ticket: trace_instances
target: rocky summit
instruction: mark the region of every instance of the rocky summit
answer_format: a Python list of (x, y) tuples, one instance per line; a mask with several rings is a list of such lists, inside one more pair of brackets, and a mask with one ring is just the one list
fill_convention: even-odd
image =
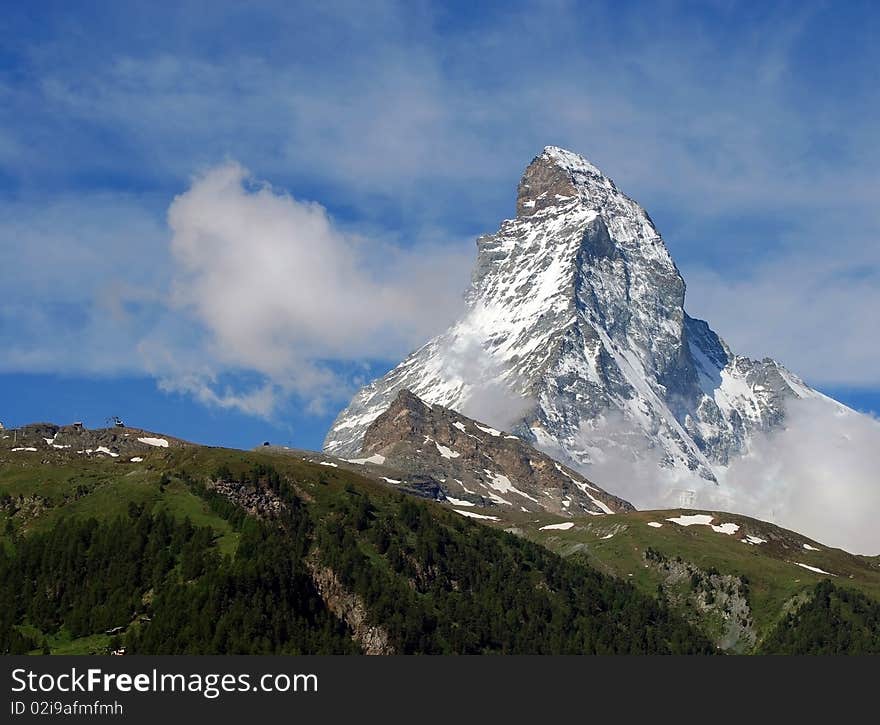
[[(341, 457), (358, 454), (369, 426), (391, 405), (399, 391), (407, 388), (429, 404), (438, 404), (505, 429), (559, 459), (588, 473), (592, 464), (627, 458), (667, 469), (690, 487), (715, 484), (732, 460), (748, 451), (752, 438), (784, 424), (787, 400), (822, 397), (776, 361), (737, 356), (706, 323), (685, 313), (685, 283), (649, 215), (598, 168), (576, 153), (549, 146), (531, 162), (519, 182), (515, 218), (503, 221), (497, 233), (477, 238), (477, 258), (464, 314), (446, 331), (428, 342), (386, 375), (363, 388), (337, 417), (325, 440), (324, 451)], [(693, 490), (669, 491), (636, 505), (678, 504), (672, 496), (688, 497)], [(614, 487), (614, 479), (603, 478), (603, 484)]]
[(473, 507), (503, 507), (507, 510), (527, 512), (547, 512), (568, 516), (572, 515), (621, 513), (634, 510), (631, 504), (606, 492), (578, 473), (561, 465), (515, 436), (480, 423), (439, 405), (428, 405), (408, 390), (401, 390), (389, 408), (368, 427), (363, 440), (362, 461), (379, 462), (401, 473), (403, 478), (415, 476), (429, 477), (438, 483), (437, 497), (446, 500), (464, 514), (474, 513)]

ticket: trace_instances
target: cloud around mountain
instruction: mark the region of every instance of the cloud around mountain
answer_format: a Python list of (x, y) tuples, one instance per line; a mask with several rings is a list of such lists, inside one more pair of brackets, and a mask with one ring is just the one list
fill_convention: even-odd
[[(629, 435), (626, 447), (596, 458), (593, 464), (580, 467), (584, 473), (641, 509), (682, 507), (735, 512), (765, 520), (811, 536), (824, 543), (852, 552), (873, 555), (880, 553), (877, 532), (880, 498), (877, 473), (880, 469), (880, 421), (871, 416), (860, 414), (821, 398), (787, 400), (785, 427), (753, 437), (748, 454), (734, 459), (728, 470), (719, 471), (719, 485), (711, 484), (696, 475), (660, 466), (660, 452), (638, 436)], [(609, 415), (589, 434), (592, 440), (599, 434), (613, 439), (629, 429), (621, 420)]]

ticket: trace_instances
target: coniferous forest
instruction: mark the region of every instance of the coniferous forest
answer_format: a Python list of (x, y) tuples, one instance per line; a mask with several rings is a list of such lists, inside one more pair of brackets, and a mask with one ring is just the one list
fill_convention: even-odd
[(813, 597), (794, 612), (787, 614), (763, 644), (761, 651), (768, 654), (814, 655), (831, 654), (880, 654), (880, 603), (856, 591), (836, 586), (828, 579), (816, 585)]
[[(564, 559), (537, 543), (469, 520), (439, 506), (334, 472), (298, 481), (268, 465), (252, 463), (232, 471), (225, 464), (206, 476), (178, 470), (162, 475), (158, 488), (177, 486), (236, 534), (235, 548), (221, 552), (216, 527), (193, 524), (189, 517), (132, 501), (115, 517), (64, 516), (50, 528), (25, 534), (14, 530), (0, 549), (0, 653), (49, 652), (48, 640), (61, 634), (72, 639), (104, 636), (108, 651), (123, 648), (127, 654), (268, 654), (359, 653), (363, 645), (339, 611), (319, 591), (315, 570), (328, 572), (364, 610), (367, 625), (382, 631), (389, 651), (399, 653), (706, 654), (718, 651), (705, 635), (670, 608), (666, 599), (651, 597), (623, 580), (601, 573), (582, 560)], [(758, 645), (759, 653), (880, 653), (880, 604), (861, 593), (823, 582)], [(226, 481), (225, 489), (209, 482)]]
[(241, 533), (235, 555), (219, 555), (212, 530), (131, 504), (126, 516), (109, 521), (70, 519), (46, 532), (18, 538), (0, 557), (0, 647), (6, 653), (31, 651), (42, 646), (41, 637), (65, 628), (74, 637), (118, 631), (115, 642), (131, 653), (343, 653), (360, 651), (346, 625), (328, 610), (315, 588), (305, 559), (312, 548), (348, 589), (364, 600), (370, 621), (386, 630), (394, 652), (410, 653), (708, 653), (714, 648), (697, 630), (627, 584), (565, 560), (535, 544), (459, 518), (401, 494), (374, 497), (350, 484), (342, 490), (318, 519), (275, 470), (257, 466), (240, 477), (250, 486), (271, 491), (285, 503), (275, 520), (259, 520), (182, 473), (189, 486)]

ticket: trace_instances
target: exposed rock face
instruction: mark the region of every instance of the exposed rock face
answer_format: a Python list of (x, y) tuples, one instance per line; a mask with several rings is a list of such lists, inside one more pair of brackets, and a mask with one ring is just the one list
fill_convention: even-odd
[(438, 483), (438, 498), (444, 498), (463, 510), (475, 506), (503, 506), (518, 511), (547, 511), (563, 515), (616, 513), (633, 509), (632, 505), (606, 492), (576, 472), (561, 465), (516, 437), (470, 419), (456, 412), (437, 405), (429, 406), (407, 390), (401, 390), (389, 408), (370, 425), (364, 436), (362, 456), (382, 456), (385, 466), (402, 472), (404, 478), (428, 476)]
[[(715, 482), (732, 459), (746, 452), (753, 436), (783, 423), (786, 399), (821, 396), (772, 359), (757, 361), (735, 355), (705, 322), (688, 317), (684, 309), (685, 283), (648, 214), (598, 169), (577, 154), (549, 146), (528, 166), (519, 185), (516, 219), (503, 221), (498, 232), (477, 239), (478, 253), (465, 313), (451, 328), (409, 356), (390, 373), (361, 390), (333, 424), (323, 447), (328, 454), (348, 457), (359, 452), (366, 429), (391, 404), (400, 389), (408, 389), (430, 404), (439, 404), (507, 430), (588, 474), (592, 465), (630, 458), (640, 465), (663, 467), (691, 485)], [(670, 496), (635, 502), (640, 505), (679, 504)], [(602, 483), (611, 487), (622, 483), (603, 473)]]
[(232, 501), (249, 514), (257, 518), (265, 520), (277, 519), (284, 508), (284, 503), (272, 490), (264, 487), (256, 487), (251, 484), (237, 481), (217, 480), (208, 482), (207, 486), (208, 490), (214, 490)]
[(0, 496), (0, 510), (5, 511), (8, 517), (12, 518), (17, 515), (19, 522), (26, 522), (39, 517), (54, 506), (51, 499), (36, 494), (29, 496), (18, 495), (17, 497), (5, 496)]
[(387, 631), (382, 627), (369, 625), (367, 609), (360, 597), (346, 590), (334, 571), (320, 563), (318, 551), (314, 551), (306, 560), (316, 589), (331, 612), (348, 625), (352, 632), (352, 637), (362, 648), (366, 655), (392, 655), (397, 652), (390, 642)]
[(725, 650), (746, 653), (753, 649), (757, 639), (746, 585), (741, 577), (704, 570), (691, 563), (678, 558), (671, 559), (650, 548), (644, 555), (646, 565), (657, 569), (665, 577), (662, 586), (666, 597), (674, 607), (697, 626), (706, 629), (718, 647)]

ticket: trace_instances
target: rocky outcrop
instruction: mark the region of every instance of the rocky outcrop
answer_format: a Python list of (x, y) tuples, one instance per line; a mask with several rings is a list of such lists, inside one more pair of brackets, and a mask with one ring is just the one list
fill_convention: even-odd
[(385, 478), (405, 486), (412, 479), (427, 478), (435, 482), (437, 492), (434, 497), (449, 501), (461, 509), (475, 506), (504, 507), (516, 511), (546, 511), (564, 515), (601, 514), (633, 510), (632, 505), (600, 488), (580, 474), (564, 466), (512, 435), (480, 423), (439, 405), (429, 406), (408, 390), (401, 390), (388, 409), (371, 424), (364, 435), (361, 457), (382, 459), (385, 467), (400, 472), (400, 479)]
[(265, 520), (277, 519), (284, 508), (284, 502), (270, 489), (263, 487), (256, 487), (249, 483), (222, 479), (209, 481), (206, 486), (209, 490), (213, 490), (229, 499), (252, 516)]
[(643, 554), (646, 565), (655, 569), (663, 576), (662, 589), (665, 597), (675, 609), (709, 635), (720, 649), (748, 654), (754, 648), (757, 638), (748, 597), (748, 587), (742, 577), (719, 573), (713, 569), (705, 570), (678, 557), (670, 558), (650, 548)]
[(14, 516), (19, 524), (25, 524), (34, 519), (38, 518), (55, 505), (51, 499), (37, 494), (24, 496), (20, 494), (14, 497), (4, 493), (0, 498), (0, 510), (4, 511), (11, 520)]
[(390, 642), (387, 631), (382, 627), (369, 624), (367, 609), (362, 599), (346, 589), (334, 571), (320, 562), (320, 553), (316, 549), (305, 559), (316, 588), (329, 610), (348, 625), (352, 632), (353, 639), (360, 645), (366, 655), (392, 655), (397, 652)]

